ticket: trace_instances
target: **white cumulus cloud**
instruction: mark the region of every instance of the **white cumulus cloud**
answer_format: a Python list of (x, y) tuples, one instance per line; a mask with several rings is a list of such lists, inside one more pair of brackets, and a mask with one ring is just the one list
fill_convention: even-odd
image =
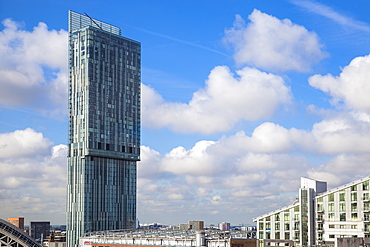
[(67, 40), (68, 36), (66, 31), (49, 30), (46, 24), (41, 22), (31, 31), (26, 31), (21, 28), (19, 24), (9, 19), (5, 19), (2, 23), (5, 27), (0, 33), (0, 104), (7, 106), (13, 106), (26, 105), (45, 113), (49, 113), (53, 115), (65, 115), (67, 102), (67, 57), (68, 59)]
[(331, 103), (336, 106), (344, 105), (347, 109), (366, 112), (366, 113), (370, 113), (370, 68), (370, 55), (362, 57), (358, 57), (354, 59), (345, 67), (343, 69), (339, 76), (334, 76), (330, 74), (324, 75), (315, 75), (310, 77), (309, 82), (311, 86), (320, 90), (328, 94), (332, 97)]
[[(12, 215), (23, 215), (29, 220), (55, 220), (58, 222), (64, 222), (65, 218), (65, 202), (67, 175), (67, 153), (68, 147), (65, 145), (54, 145), (46, 138), (42, 134), (30, 129), (26, 129), (7, 133), (0, 134), (0, 177), (2, 178), (0, 182), (0, 202), (2, 210), (0, 212), (0, 218), (6, 218)], [(50, 215), (54, 216), (50, 219)]]
[(217, 66), (211, 72), (209, 76), (204, 89), (201, 89), (194, 93), (192, 99), (187, 103), (166, 102), (158, 93), (148, 86), (142, 84), (142, 97), (143, 125), (150, 127), (167, 127), (176, 132), (189, 133), (202, 133), (206, 134), (229, 130), (238, 122), (242, 120), (252, 121), (256, 120), (269, 118), (278, 108), (291, 102), (291, 91), (282, 78), (273, 74), (265, 73), (253, 68), (246, 67), (236, 72), (236, 77), (227, 66)]
[(42, 133), (37, 133), (32, 129), (28, 128), (24, 130), (17, 130), (13, 132), (9, 133), (4, 133), (0, 134), (0, 158), (9, 158), (32, 157), (36, 157), (39, 155), (43, 155), (48, 152), (50, 147), (52, 144), (48, 139), (44, 138)]
[(304, 27), (293, 23), (288, 19), (281, 20), (258, 10), (254, 10), (249, 16), (250, 22), (247, 24), (241, 16), (237, 15), (233, 27), (225, 31), (225, 42), (231, 44), (235, 51), (234, 57), (238, 65), (248, 65), (267, 70), (274, 70), (284, 71), (288, 70), (303, 71), (309, 71), (312, 65), (320, 61), (328, 55), (323, 50), (323, 46), (320, 42), (318, 36), (315, 32), (309, 31)]

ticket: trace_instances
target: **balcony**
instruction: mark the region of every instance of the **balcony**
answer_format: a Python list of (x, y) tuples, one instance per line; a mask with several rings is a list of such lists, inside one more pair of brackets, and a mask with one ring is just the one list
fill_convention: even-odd
[(315, 219), (317, 220), (315, 221), (319, 222), (323, 222), (325, 220), (321, 217), (319, 217)]
[(370, 207), (364, 207), (362, 211), (365, 213), (370, 213)]
[(323, 227), (318, 227), (317, 230), (319, 232), (323, 232), (324, 231)]
[(363, 197), (362, 200), (365, 204), (366, 203), (370, 202), (370, 197)]

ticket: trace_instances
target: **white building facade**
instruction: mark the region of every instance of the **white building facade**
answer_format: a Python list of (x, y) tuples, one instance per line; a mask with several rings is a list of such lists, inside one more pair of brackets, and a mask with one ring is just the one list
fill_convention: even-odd
[(369, 183), (370, 177), (366, 177), (328, 191), (326, 182), (322, 182), (306, 178), (301, 178), (301, 187), (299, 190), (299, 198), (292, 204), (285, 207), (257, 217), (253, 220), (257, 223), (257, 235), (259, 246), (265, 246), (269, 245), (274, 246), (307, 246), (314, 245), (337, 246), (337, 240), (345, 238), (366, 238), (370, 237), (370, 210)]

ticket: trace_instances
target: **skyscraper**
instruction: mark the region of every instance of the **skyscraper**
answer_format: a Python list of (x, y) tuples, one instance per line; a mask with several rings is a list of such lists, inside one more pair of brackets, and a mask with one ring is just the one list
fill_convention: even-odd
[(141, 48), (140, 43), (121, 36), (120, 28), (69, 10), (69, 140), (67, 206), (67, 247), (74, 247), (78, 245), (78, 238), (85, 233), (95, 231), (131, 228), (135, 228), (136, 214), (136, 164), (140, 157), (140, 106)]

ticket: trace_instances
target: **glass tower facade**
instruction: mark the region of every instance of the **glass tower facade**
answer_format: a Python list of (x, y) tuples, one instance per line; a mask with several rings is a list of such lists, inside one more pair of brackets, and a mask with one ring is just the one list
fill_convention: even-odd
[(73, 247), (78, 246), (78, 239), (85, 233), (95, 231), (134, 228), (136, 220), (136, 164), (140, 157), (140, 114), (141, 48), (140, 43), (121, 36), (121, 29), (111, 25), (69, 10), (69, 143), (68, 166), (67, 211), (67, 247)]

